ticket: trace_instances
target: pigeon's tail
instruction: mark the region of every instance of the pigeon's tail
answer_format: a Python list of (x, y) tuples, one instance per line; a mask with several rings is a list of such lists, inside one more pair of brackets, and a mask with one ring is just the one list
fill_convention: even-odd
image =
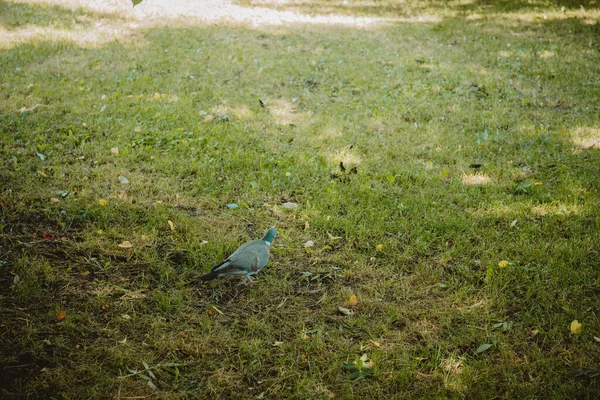
[(205, 281), (212, 280), (223, 276), (226, 269), (229, 265), (229, 260), (226, 260), (222, 262), (222, 263), (215, 266), (211, 269), (211, 271), (199, 277), (198, 279)]
[(218, 272), (216, 271), (212, 271), (197, 278), (203, 281), (207, 281), (215, 279), (221, 276), (222, 275)]

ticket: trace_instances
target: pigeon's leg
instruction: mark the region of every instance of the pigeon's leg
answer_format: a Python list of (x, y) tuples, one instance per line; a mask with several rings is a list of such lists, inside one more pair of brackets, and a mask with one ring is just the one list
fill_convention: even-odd
[(254, 285), (256, 282), (256, 280), (252, 279), (252, 275), (256, 274), (254, 273), (256, 272), (252, 272), (248, 274), (247, 273), (246, 278), (251, 285)]
[(244, 279), (242, 279), (238, 285), (238, 286), (242, 285), (246, 285), (250, 284), (254, 285), (255, 284), (255, 280), (253, 280), (250, 276), (255, 274), (251, 273), (249, 274), (244, 275)]

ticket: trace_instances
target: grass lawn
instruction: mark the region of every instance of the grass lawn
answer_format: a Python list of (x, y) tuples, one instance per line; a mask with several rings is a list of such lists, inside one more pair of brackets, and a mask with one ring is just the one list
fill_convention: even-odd
[[(459, 1), (241, 1), (230, 6), (257, 12), (325, 14), (371, 19), (371, 23), (236, 23), (171, 16), (138, 18), (128, 6), (121, 12), (73, 6), (74, 0), (8, 0), (0, 2), (0, 395), (1, 399), (24, 398), (387, 399), (398, 398), (598, 398), (600, 389), (600, 12), (594, 2)], [(253, 285), (242, 285), (239, 276), (204, 283), (195, 280), (243, 243), (261, 237), (271, 225), (279, 229), (270, 260)]]

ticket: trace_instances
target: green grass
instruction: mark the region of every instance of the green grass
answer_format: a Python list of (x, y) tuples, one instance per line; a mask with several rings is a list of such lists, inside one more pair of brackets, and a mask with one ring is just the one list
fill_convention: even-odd
[[(600, 392), (599, 248), (600, 242), (600, 28), (598, 11), (541, 2), (478, 8), (478, 17), (454, 4), (427, 3), (427, 13), (439, 16), (438, 21), (387, 24), (366, 29), (325, 25), (284, 27), (200, 24), (157, 26), (141, 24), (136, 35), (94, 46), (38, 35), (22, 42), (2, 41), (0, 53), (0, 397), (5, 398), (339, 398), (596, 398)], [(194, 280), (242, 243), (260, 237), (270, 225), (280, 229), (270, 262), (251, 287), (236, 278), (203, 283)], [(0, 24), (6, 32), (38, 25), (74, 29), (83, 14), (92, 33), (95, 20), (110, 18), (90, 11), (3, 1)], [(571, 334), (570, 325), (575, 318), (584, 325), (581, 334)], [(385, 4), (371, 14), (390, 16)], [(300, 206), (288, 211), (282, 204), (292, 201)], [(338, 306), (351, 308), (351, 316), (339, 312)], [(353, 293), (359, 304), (347, 305)], [(132, 249), (117, 246), (127, 239)]]

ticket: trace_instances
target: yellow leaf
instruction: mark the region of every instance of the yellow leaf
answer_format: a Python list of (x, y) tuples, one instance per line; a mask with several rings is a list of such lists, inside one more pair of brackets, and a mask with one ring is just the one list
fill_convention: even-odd
[(174, 225), (174, 223), (170, 220), (167, 221), (169, 226), (172, 232), (173, 231), (175, 230)]
[(383, 251), (383, 246), (382, 244), (378, 244), (376, 247), (376, 250), (380, 252)]
[(48, 175), (42, 171), (38, 171), (41, 176), (44, 177), (48, 177)]
[(579, 334), (582, 332), (583, 326), (581, 323), (576, 320), (573, 320), (571, 323), (570, 328), (572, 333), (575, 334)]
[(350, 296), (348, 304), (352, 307), (357, 305), (358, 303), (356, 295), (355, 296), (354, 294)]
[(105, 199), (99, 199), (99, 205), (103, 207), (106, 206), (107, 202)]
[(223, 315), (223, 312), (216, 307), (214, 306), (212, 306), (213, 309), (221, 315)]
[(129, 241), (126, 241), (122, 242), (122, 243), (118, 245), (118, 247), (125, 248), (132, 248), (133, 246), (131, 242)]
[(144, 242), (145, 241), (149, 240), (149, 237), (145, 235), (142, 235), (141, 238)]
[(304, 230), (308, 230), (310, 227), (310, 226), (309, 222), (305, 222)]
[(66, 317), (66, 311), (58, 311), (55, 316), (57, 321), (60, 321)]
[(499, 262), (498, 265), (499, 268), (505, 268), (511, 263), (507, 262), (509, 261), (503, 260)]
[(373, 340), (369, 340), (370, 343), (375, 347), (379, 348), (381, 346), (379, 342)]

